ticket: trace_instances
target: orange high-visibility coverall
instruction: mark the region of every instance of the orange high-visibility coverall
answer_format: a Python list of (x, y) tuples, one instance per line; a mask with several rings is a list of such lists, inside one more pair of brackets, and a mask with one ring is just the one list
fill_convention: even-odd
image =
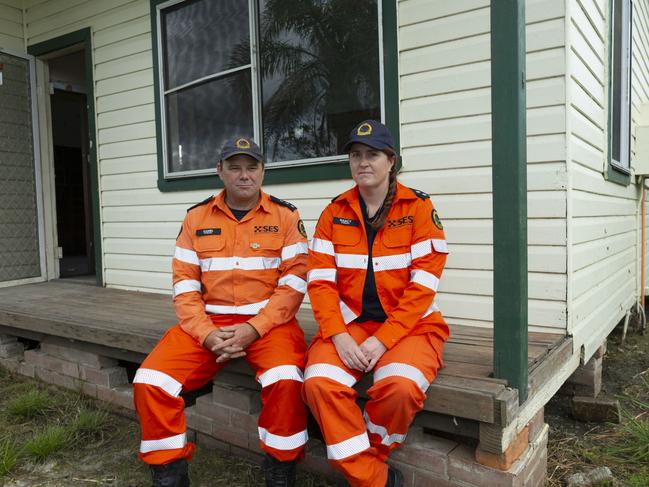
[(306, 290), (306, 262), (308, 249), (304, 227), (294, 206), (261, 192), (260, 203), (238, 222), (225, 203), (225, 193), (221, 193), (189, 209), (177, 239), (173, 263), (174, 304), (179, 323), (167, 332), (138, 370), (134, 380), (134, 402), (141, 421), (142, 437), (139, 457), (147, 463), (160, 465), (192, 456), (195, 445), (187, 442), (183, 400), (179, 393), (196, 389), (207, 383), (226, 364), (216, 364), (216, 355), (202, 346), (206, 337), (218, 327), (249, 322), (261, 336), (246, 349), (246, 359), (255, 370), (257, 380), (262, 386), (262, 410), (258, 423), (261, 448), (282, 462), (300, 458), (307, 440), (305, 407), (300, 396), (306, 348), (303, 333), (294, 317)]
[[(335, 198), (320, 217), (309, 251), (308, 291), (314, 314), (319, 324), (319, 331), (309, 349), (304, 377), (303, 396), (321, 427), (330, 463), (343, 472), (352, 486), (385, 486), (387, 472), (386, 460), (390, 450), (400, 445), (416, 412), (422, 409), (426, 391), (442, 364), (443, 343), (448, 338), (449, 330), (434, 300), (448, 251), (442, 225), (427, 194), (397, 184), (396, 195), (384, 225), (377, 233), (372, 248), (371, 259), (378, 297), (388, 319), (382, 323), (369, 321), (361, 323), (353, 322), (361, 314), (364, 284), (369, 260), (368, 242), (356, 187)], [(363, 414), (355, 403), (357, 395), (352, 386), (365, 374), (345, 366), (338, 355), (330, 337), (348, 331), (359, 345), (371, 335), (377, 338), (388, 348), (373, 370), (374, 385), (367, 391), (369, 398)]]

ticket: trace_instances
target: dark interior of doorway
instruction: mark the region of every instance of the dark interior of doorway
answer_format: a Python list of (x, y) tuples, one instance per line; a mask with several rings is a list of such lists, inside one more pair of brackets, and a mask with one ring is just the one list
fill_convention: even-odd
[(95, 267), (93, 241), (92, 216), (90, 202), (90, 178), (88, 161), (89, 147), (89, 135), (87, 123), (87, 102), (83, 50), (48, 60), (50, 75), (50, 92), (53, 152), (55, 171), (55, 181), (60, 274), (61, 278), (80, 278), (85, 275), (87, 282), (94, 285)]

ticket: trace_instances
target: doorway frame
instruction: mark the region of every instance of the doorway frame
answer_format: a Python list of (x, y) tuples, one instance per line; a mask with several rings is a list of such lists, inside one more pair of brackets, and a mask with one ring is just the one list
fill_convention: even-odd
[(45, 229), (43, 203), (43, 189), (41, 167), (40, 132), (39, 119), (37, 115), (37, 105), (36, 74), (35, 57), (27, 53), (8, 48), (0, 48), (0, 52), (4, 54), (28, 61), (29, 70), (30, 94), (30, 106), (32, 126), (32, 140), (34, 168), (34, 177), (37, 215), (37, 230), (39, 242), (39, 260), (40, 276), (0, 282), (0, 287), (5, 287), (47, 281), (47, 276), (45, 246)]
[[(101, 225), (99, 185), (99, 176), (97, 152), (95, 106), (92, 49), (92, 35), (91, 28), (87, 27), (70, 33), (47, 40), (27, 47), (28, 53), (35, 57), (44, 57), (44, 61), (54, 56), (47, 56), (77, 45), (81, 46), (84, 53), (84, 65), (87, 108), (87, 120), (89, 143), (90, 189), (91, 210), (93, 222), (94, 251), (96, 280), (97, 286), (103, 286), (103, 269), (101, 231)], [(52, 128), (48, 125), (47, 130), (51, 132)]]

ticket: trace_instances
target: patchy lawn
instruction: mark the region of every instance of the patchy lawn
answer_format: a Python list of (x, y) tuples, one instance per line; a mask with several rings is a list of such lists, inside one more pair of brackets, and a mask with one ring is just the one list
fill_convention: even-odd
[(613, 472), (614, 480), (599, 484), (617, 487), (649, 487), (649, 334), (629, 333), (624, 344), (616, 332), (609, 337), (607, 352), (604, 358), (603, 394), (620, 400), (623, 418), (621, 424), (596, 424), (584, 423), (571, 419), (569, 398), (556, 395), (547, 406), (545, 418), (550, 427), (548, 473), (550, 486), (563, 486), (572, 474), (591, 470), (596, 467), (607, 466)]
[[(149, 468), (137, 459), (139, 443), (139, 427), (137, 422), (116, 413), (107, 406), (82, 395), (9, 373), (0, 368), (0, 484), (6, 487), (135, 486), (150, 486)], [(263, 475), (258, 465), (250, 461), (198, 447), (191, 468), (192, 486), (263, 486)], [(304, 487), (323, 487), (330, 484), (301, 471), (298, 475), (298, 485)]]

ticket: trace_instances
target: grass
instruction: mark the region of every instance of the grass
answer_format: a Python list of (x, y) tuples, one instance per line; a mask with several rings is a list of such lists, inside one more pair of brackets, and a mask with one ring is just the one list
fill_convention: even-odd
[(79, 408), (77, 415), (69, 426), (71, 433), (77, 436), (90, 437), (100, 435), (108, 425), (110, 419), (108, 411), (102, 410), (91, 410), (84, 405)]
[(37, 434), (25, 444), (25, 451), (27, 455), (36, 461), (42, 461), (54, 454), (59, 453), (69, 445), (73, 437), (69, 428), (59, 425), (48, 426), (43, 432)]
[(569, 418), (568, 398), (555, 397), (546, 408), (546, 421), (550, 422), (549, 459), (549, 486), (554, 487), (564, 486), (570, 475), (579, 472), (585, 473), (597, 467), (609, 466), (615, 479), (605, 484), (614, 487), (649, 487), (649, 368), (649, 336), (631, 335), (624, 344), (614, 337), (610, 341), (604, 363), (604, 393), (619, 399), (622, 410), (622, 424), (584, 424)]
[(19, 453), (15, 446), (13, 442), (6, 438), (0, 445), (0, 477), (4, 476), (11, 472), (17, 465), (19, 460)]
[(35, 418), (40, 415), (43, 415), (53, 406), (52, 401), (47, 394), (39, 390), (32, 390), (7, 401), (7, 412), (10, 418), (21, 420), (29, 420)]
[[(139, 424), (131, 418), (117, 414), (107, 405), (91, 399), (78, 393), (64, 390), (10, 373), (0, 367), (0, 484), (62, 486), (83, 485), (148, 486), (151, 481), (149, 468), (137, 456), (140, 439)], [(192, 486), (258, 487), (264, 483), (258, 460), (249, 460), (244, 456), (223, 454), (199, 445), (190, 468)], [(301, 487), (324, 487), (328, 485), (324, 479), (299, 471), (296, 486)]]

